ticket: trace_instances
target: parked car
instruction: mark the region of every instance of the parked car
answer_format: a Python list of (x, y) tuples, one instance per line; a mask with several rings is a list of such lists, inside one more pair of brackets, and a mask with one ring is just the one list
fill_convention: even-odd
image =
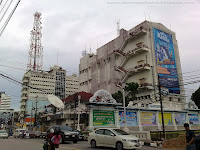
[(115, 128), (103, 128), (94, 131), (90, 133), (89, 132), (88, 142), (93, 148), (99, 146), (110, 147), (118, 149), (116, 150), (130, 149), (134, 149), (141, 148), (141, 144), (138, 138), (125, 132), (122, 130)]
[(54, 131), (58, 131), (61, 136), (61, 138), (60, 143), (64, 143), (66, 141), (73, 141), (73, 143), (77, 143), (78, 139), (79, 140), (78, 136), (78, 132), (72, 130), (72, 128), (68, 126), (61, 126), (55, 125), (57, 126), (53, 126), (49, 127), (48, 132), (47, 130), (47, 134), (49, 134), (51, 129), (54, 129)]
[(84, 140), (84, 135), (81, 131), (75, 130), (74, 131), (78, 133), (78, 136), (79, 140)]
[(28, 138), (34, 138), (34, 131), (26, 131), (26, 136), (27, 134)]
[(8, 139), (8, 134), (6, 130), (0, 130), (0, 138), (3, 138), (4, 140), (4, 138)]
[(26, 131), (26, 129), (16, 129), (13, 136), (16, 138), (19, 138), (22, 134), (23, 131)]
[(40, 138), (41, 134), (41, 131), (34, 131), (34, 138)]

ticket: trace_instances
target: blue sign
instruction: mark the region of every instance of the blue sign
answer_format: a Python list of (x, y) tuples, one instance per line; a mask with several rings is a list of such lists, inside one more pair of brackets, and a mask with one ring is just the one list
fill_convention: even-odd
[[(127, 126), (136, 126), (137, 124), (137, 113), (135, 112), (126, 112), (126, 122)], [(125, 120), (124, 116), (124, 112), (122, 111), (120, 111), (119, 114), (119, 122), (121, 127), (125, 126), (124, 125), (124, 118)]]
[(172, 35), (169, 34), (154, 28), (153, 29), (154, 41), (154, 45), (156, 61), (156, 66), (157, 72), (159, 76), (159, 81), (162, 89), (166, 90), (169, 94), (170, 93), (180, 94), (179, 82), (178, 80), (177, 69), (176, 65), (174, 49)]
[(176, 125), (184, 125), (182, 124), (186, 123), (186, 114), (182, 113), (178, 113), (176, 114), (175, 115), (175, 119)]
[(188, 114), (189, 119), (189, 123), (192, 125), (199, 125), (199, 121), (198, 114)]

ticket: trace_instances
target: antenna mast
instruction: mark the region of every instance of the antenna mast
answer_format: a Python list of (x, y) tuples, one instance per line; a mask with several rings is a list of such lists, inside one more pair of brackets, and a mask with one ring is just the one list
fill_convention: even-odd
[(118, 19), (117, 24), (117, 36), (120, 36), (120, 19)]
[(29, 54), (29, 58), (27, 68), (27, 70), (35, 70), (37, 71), (42, 70), (43, 60), (43, 48), (41, 42), (41, 38), (42, 36), (41, 31), (42, 27), (41, 26), (42, 22), (41, 24), (41, 13), (37, 12), (34, 15), (34, 19), (33, 30), (31, 32), (30, 47)]

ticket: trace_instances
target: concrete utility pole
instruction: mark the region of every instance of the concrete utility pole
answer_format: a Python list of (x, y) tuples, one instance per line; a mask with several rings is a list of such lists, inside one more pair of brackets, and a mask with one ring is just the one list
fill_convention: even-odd
[(38, 107), (37, 109), (38, 100), (38, 96), (36, 96), (36, 100), (35, 104), (36, 102), (35, 113), (35, 125), (36, 127), (37, 119), (37, 111)]
[(32, 129), (32, 121), (33, 109), (33, 101), (32, 103), (31, 114), (31, 118), (30, 123)]
[(160, 78), (158, 73), (158, 81), (159, 95), (160, 102), (161, 112), (162, 123), (163, 135), (165, 140), (166, 138), (166, 133), (165, 129), (164, 118), (163, 108), (162, 97), (161, 90), (160, 79), (159, 81)]
[(78, 95), (78, 121), (77, 130), (80, 131), (80, 124), (79, 126), (80, 120), (80, 112), (79, 111), (80, 107), (80, 103), (81, 95)]
[(126, 116), (126, 112), (125, 99), (125, 86), (122, 86), (123, 92), (123, 100), (124, 114), (124, 131), (127, 132), (130, 130), (127, 128)]

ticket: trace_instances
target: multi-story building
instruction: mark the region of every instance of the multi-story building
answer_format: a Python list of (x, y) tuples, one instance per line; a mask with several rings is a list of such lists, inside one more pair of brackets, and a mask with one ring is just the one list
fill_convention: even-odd
[(69, 97), (67, 96), (72, 95), (78, 92), (79, 92), (79, 79), (76, 74), (72, 74), (71, 76), (66, 76), (66, 83), (65, 81), (66, 85), (66, 97)]
[(145, 107), (157, 100), (158, 94), (158, 83), (160, 83), (163, 93), (163, 102), (166, 107), (173, 109), (180, 109), (184, 108), (185, 104), (184, 91), (181, 68), (178, 46), (175, 33), (159, 23), (156, 23), (145, 21), (130, 30), (121, 29), (119, 36), (103, 46), (97, 49), (96, 55), (92, 54), (87, 54), (81, 58), (79, 68), (79, 73), (80, 91), (83, 91), (94, 94), (98, 89), (104, 89), (108, 91), (112, 94), (123, 88), (115, 85), (124, 85), (124, 83), (135, 82), (139, 83), (139, 90), (134, 101), (130, 104), (137, 107)]
[(11, 102), (11, 97), (10, 96), (5, 94), (5, 92), (0, 92), (0, 111), (4, 111), (12, 109), (10, 108)]
[(49, 73), (54, 75), (55, 77), (55, 95), (60, 98), (63, 99), (61, 98), (65, 98), (66, 94), (65, 82), (66, 78), (66, 70), (63, 70), (62, 67), (56, 66), (52, 67), (51, 66)]

